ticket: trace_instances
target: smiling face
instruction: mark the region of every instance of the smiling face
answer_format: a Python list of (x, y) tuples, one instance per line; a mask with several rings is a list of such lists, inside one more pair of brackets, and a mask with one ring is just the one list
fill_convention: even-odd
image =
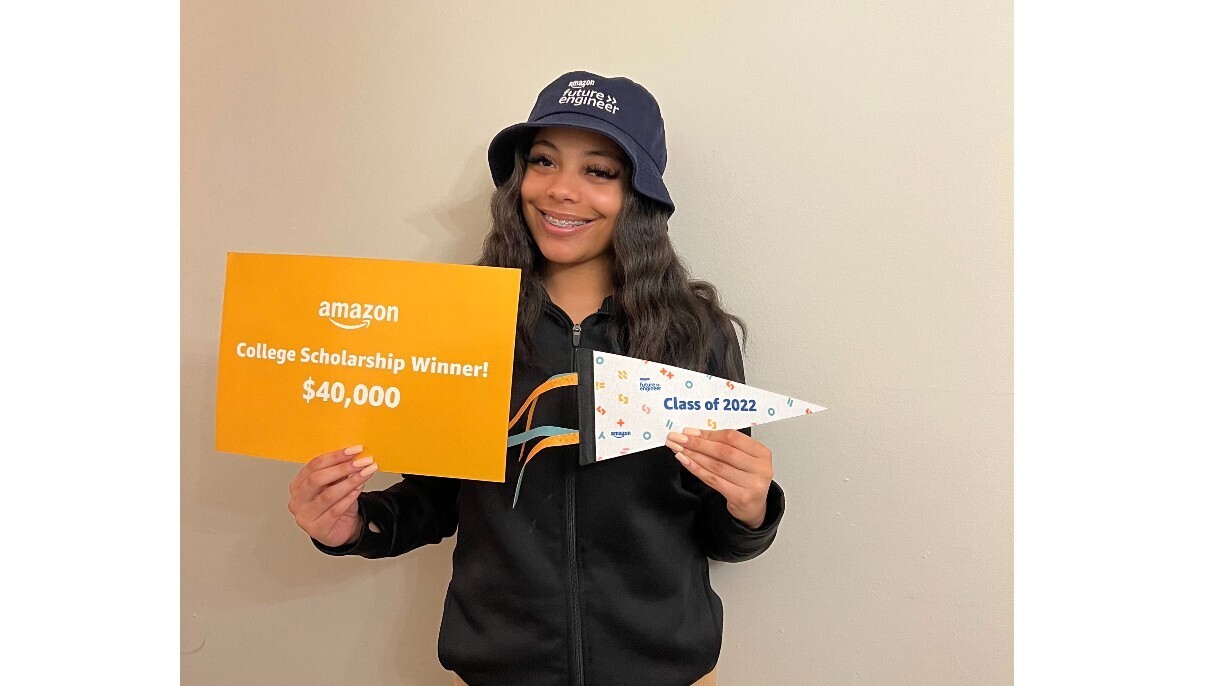
[(626, 155), (611, 139), (596, 132), (570, 127), (548, 127), (537, 131), (527, 157), (527, 167), (521, 185), (521, 209), (527, 225), (541, 252), (551, 265), (573, 266), (599, 260), (609, 264), (613, 230), (623, 204), (628, 168)]

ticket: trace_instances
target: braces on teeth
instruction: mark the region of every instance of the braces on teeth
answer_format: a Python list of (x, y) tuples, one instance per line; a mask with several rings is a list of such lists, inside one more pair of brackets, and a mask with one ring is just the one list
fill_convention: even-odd
[(560, 220), (544, 213), (546, 220), (554, 225), (566, 228), (580, 225), (588, 223), (591, 220)]

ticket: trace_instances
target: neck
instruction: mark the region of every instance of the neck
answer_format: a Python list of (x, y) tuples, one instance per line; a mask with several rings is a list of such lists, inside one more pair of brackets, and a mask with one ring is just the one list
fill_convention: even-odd
[(553, 302), (567, 313), (574, 323), (578, 323), (591, 314), (599, 309), (604, 299), (613, 293), (610, 256), (576, 264), (548, 264), (543, 275), (543, 282), (548, 294)]

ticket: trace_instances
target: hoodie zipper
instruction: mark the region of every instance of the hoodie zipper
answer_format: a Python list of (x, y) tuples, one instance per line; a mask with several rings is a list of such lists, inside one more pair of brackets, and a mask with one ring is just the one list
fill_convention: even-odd
[[(565, 469), (565, 505), (566, 521), (565, 526), (568, 569), (568, 606), (569, 628), (572, 638), (571, 660), (575, 686), (584, 686), (584, 672), (582, 626), (579, 597), (579, 578), (577, 557), (576, 504), (576, 476), (577, 460), (568, 460)], [(571, 325), (571, 340), (572, 346), (571, 369), (574, 373), (578, 370), (577, 357), (580, 346), (582, 325), (573, 323), (570, 317), (556, 305), (548, 301), (546, 305), (554, 316), (566, 325)], [(588, 317), (593, 317), (603, 313), (601, 309)]]
[[(566, 465), (565, 480), (565, 509), (567, 513), (566, 527), (569, 575), (569, 614), (572, 639), (572, 658), (575, 671), (575, 684), (579, 686), (583, 685), (583, 656), (582, 633), (579, 599), (579, 580), (577, 558), (575, 460), (568, 460)], [(573, 371), (577, 370), (577, 356), (580, 345), (581, 324), (572, 324), (572, 350), (571, 367)]]

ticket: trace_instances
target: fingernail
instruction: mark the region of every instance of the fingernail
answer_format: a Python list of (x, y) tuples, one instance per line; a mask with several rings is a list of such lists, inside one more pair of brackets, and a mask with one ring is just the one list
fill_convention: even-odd
[(367, 477), (371, 475), (378, 470), (378, 466), (375, 464), (370, 464), (360, 471), (360, 475), (363, 477)]
[(688, 427), (683, 429), (683, 433), (690, 436), (701, 436), (701, 432), (699, 429), (693, 428)]
[(373, 463), (373, 457), (367, 456), (354, 460), (352, 463), (353, 466), (357, 468), (362, 468), (369, 465)]
[(689, 443), (689, 438), (685, 435), (681, 433), (673, 432), (668, 435), (668, 438), (672, 441), (683, 444)]
[(665, 441), (665, 446), (672, 450), (676, 453), (681, 451), (683, 447), (672, 441)]
[(681, 454), (679, 453), (675, 453), (675, 456), (681, 464), (686, 465), (684, 466), (689, 466), (690, 460)]
[(348, 456), (354, 455), (360, 453), (363, 449), (363, 445), (355, 445), (344, 450), (344, 454)]

